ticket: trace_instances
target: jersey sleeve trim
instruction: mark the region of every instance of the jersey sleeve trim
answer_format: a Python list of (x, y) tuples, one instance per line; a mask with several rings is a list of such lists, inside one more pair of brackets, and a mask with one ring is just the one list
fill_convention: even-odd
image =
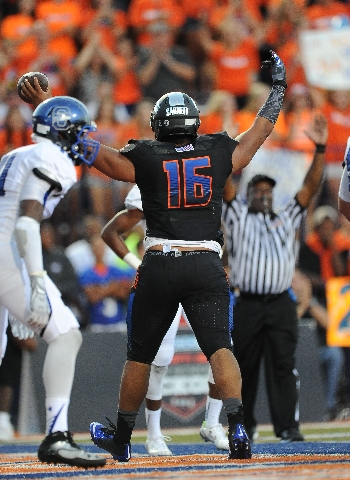
[(56, 180), (48, 175), (43, 169), (34, 168), (33, 171), (34, 175), (38, 178), (47, 182), (51, 185), (52, 189), (49, 190), (52, 191), (53, 189), (57, 189), (58, 191), (62, 191), (62, 187), (61, 183)]

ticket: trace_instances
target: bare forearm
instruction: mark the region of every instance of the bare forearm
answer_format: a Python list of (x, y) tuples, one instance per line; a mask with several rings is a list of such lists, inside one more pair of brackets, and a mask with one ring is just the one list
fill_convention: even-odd
[(309, 188), (313, 196), (316, 193), (320, 185), (322, 179), (324, 168), (324, 154), (320, 153), (315, 153), (314, 159), (306, 176), (304, 182)]
[(313, 119), (313, 121), (309, 128), (305, 133), (315, 145), (315, 151), (312, 163), (305, 177), (302, 188), (297, 194), (297, 198), (299, 202), (303, 207), (307, 207), (320, 186), (323, 174), (325, 158), (325, 152), (328, 136), (328, 126), (326, 117), (322, 114), (316, 114)]
[(106, 230), (108, 231), (103, 231), (101, 236), (105, 242), (120, 258), (124, 258), (129, 252), (129, 250), (124, 242), (116, 231)]
[(304, 180), (302, 189), (297, 193), (297, 198), (301, 206), (306, 207), (309, 205), (313, 197), (317, 192), (320, 186), (323, 174), (324, 168), (324, 153), (315, 153), (313, 161), (308, 171)]
[(80, 73), (85, 69), (91, 60), (95, 52), (95, 44), (91, 43), (89, 43), (82, 49), (80, 53), (77, 57), (74, 63), (76, 70)]
[(328, 325), (329, 321), (327, 312), (326, 308), (322, 305), (318, 303), (318, 301), (314, 298), (312, 298), (310, 302), (309, 309), (309, 311), (311, 315), (320, 326), (326, 329)]
[(252, 127), (235, 138), (240, 142), (233, 153), (232, 158), (233, 172), (237, 171), (247, 166), (257, 151), (261, 146), (272, 131), (274, 126), (269, 120), (263, 117), (256, 117), (255, 121)]
[(159, 66), (159, 61), (155, 58), (151, 58), (147, 64), (142, 68), (138, 71), (138, 77), (141, 84), (142, 85), (147, 85), (151, 83), (151, 82), (154, 78), (158, 70)]
[(133, 164), (124, 156), (120, 154), (118, 150), (108, 147), (104, 145), (101, 145), (97, 156), (94, 162), (93, 167), (100, 171), (111, 178), (122, 181), (135, 183), (135, 172)]
[(84, 291), (88, 300), (91, 304), (93, 304), (97, 303), (108, 295), (107, 289), (107, 285), (92, 285), (87, 287), (86, 288), (85, 286)]
[(223, 197), (224, 201), (228, 203), (232, 201), (236, 195), (236, 187), (231, 177), (229, 177), (226, 182), (224, 189)]
[(192, 66), (176, 61), (175, 59), (170, 56), (169, 55), (164, 62), (164, 64), (172, 73), (186, 81), (190, 82), (194, 80), (195, 76), (195, 72)]

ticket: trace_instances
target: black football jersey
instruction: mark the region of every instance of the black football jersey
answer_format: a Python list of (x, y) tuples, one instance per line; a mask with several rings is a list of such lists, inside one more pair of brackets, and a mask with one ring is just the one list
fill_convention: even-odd
[(232, 170), (232, 154), (238, 143), (224, 132), (210, 135), (204, 135), (194, 139), (192, 143), (182, 146), (177, 146), (171, 143), (152, 140), (132, 140), (120, 151), (134, 164), (136, 182), (140, 190), (144, 213), (147, 225), (147, 236), (174, 240), (178, 239), (191, 241), (214, 240), (218, 241), (222, 244), (221, 220), (223, 188)]

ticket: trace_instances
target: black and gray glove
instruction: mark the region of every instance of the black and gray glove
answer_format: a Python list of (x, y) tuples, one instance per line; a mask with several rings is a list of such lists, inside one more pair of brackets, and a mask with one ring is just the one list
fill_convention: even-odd
[(262, 62), (261, 68), (271, 68), (272, 80), (273, 85), (281, 85), (285, 88), (287, 88), (286, 75), (286, 69), (284, 64), (278, 55), (274, 51), (270, 50), (271, 58), (270, 60), (266, 60)]

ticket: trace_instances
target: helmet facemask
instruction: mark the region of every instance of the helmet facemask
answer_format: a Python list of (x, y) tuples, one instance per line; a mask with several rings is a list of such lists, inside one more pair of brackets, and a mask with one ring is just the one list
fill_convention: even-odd
[(100, 144), (98, 141), (92, 139), (87, 136), (90, 132), (94, 132), (98, 130), (94, 124), (90, 126), (86, 125), (85, 126), (77, 128), (77, 132), (75, 135), (76, 141), (73, 143), (69, 142), (69, 146), (67, 150), (69, 156), (74, 162), (77, 165), (81, 164), (82, 162), (90, 166), (92, 165), (98, 153)]

